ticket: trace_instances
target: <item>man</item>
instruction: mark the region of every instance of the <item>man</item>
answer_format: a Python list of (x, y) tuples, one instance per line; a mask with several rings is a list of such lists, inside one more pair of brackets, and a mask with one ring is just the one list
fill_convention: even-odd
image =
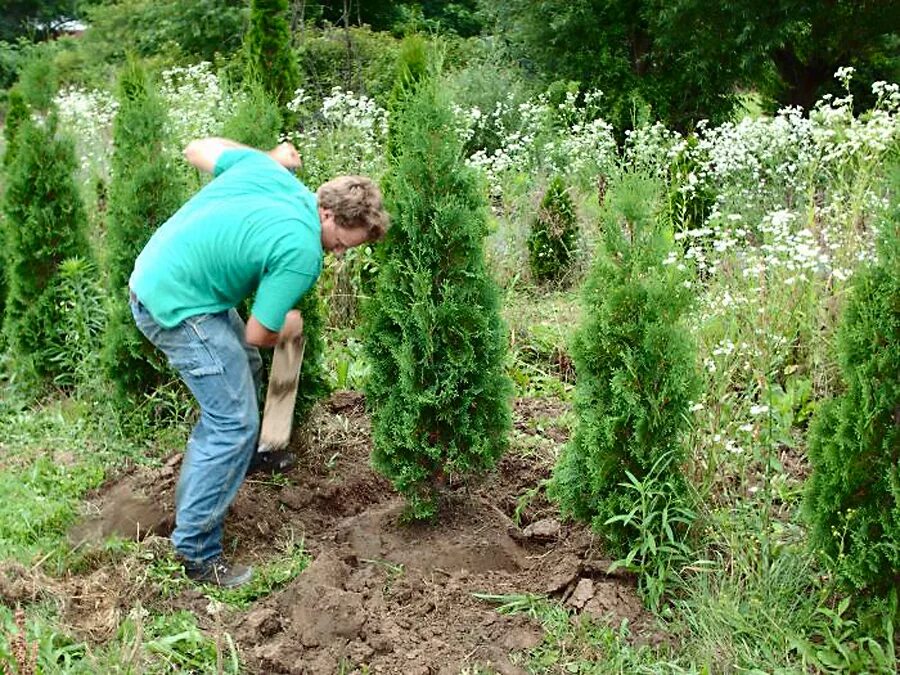
[[(322, 185), (315, 195), (290, 173), (300, 166), (300, 158), (294, 146), (286, 142), (265, 153), (219, 137), (193, 141), (184, 149), (187, 162), (216, 176), (155, 232), (138, 257), (130, 281), (132, 313), (141, 332), (163, 352), (195, 396), (202, 411), (188, 442), (176, 492), (176, 525), (171, 540), (189, 578), (228, 587), (239, 586), (252, 578), (251, 568), (227, 563), (222, 555), (223, 521), (255, 455), (259, 430), (258, 392), (261, 361), (257, 347), (273, 347), (279, 339), (290, 339), (302, 332), (302, 317), (293, 305), (312, 288), (321, 271), (324, 250), (340, 254), (347, 249), (382, 237), (389, 223), (378, 188), (368, 177), (342, 176)], [(245, 325), (234, 307), (255, 291), (251, 315)]]

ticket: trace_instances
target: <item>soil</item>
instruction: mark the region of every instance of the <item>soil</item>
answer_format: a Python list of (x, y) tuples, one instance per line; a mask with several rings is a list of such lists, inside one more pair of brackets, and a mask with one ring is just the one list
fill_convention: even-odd
[[(320, 407), (310, 427), (316, 433), (297, 440), (298, 463), (283, 481), (248, 478), (226, 520), (226, 548), (236, 560), (261, 565), (276, 558), (293, 542), (301, 542), (313, 560), (305, 571), (285, 586), (243, 610), (223, 611), (193, 587), (166, 601), (138, 564), (104, 565), (101, 559), (89, 571), (60, 578), (35, 578), (35, 569), (0, 568), (0, 593), (7, 601), (36, 599), (42, 589), (55, 595), (70, 628), (95, 640), (106, 639), (135, 604), (194, 610), (202, 627), (218, 635), (227, 631), (238, 647), (246, 673), (312, 673), (361, 672), (423, 674), (472, 672), (523, 673), (521, 653), (540, 644), (545, 634), (528, 613), (506, 614), (496, 611), (502, 602), (530, 593), (564, 601), (574, 615), (583, 614), (617, 625), (626, 618), (636, 639), (655, 641), (649, 619), (636, 596), (632, 579), (606, 574), (609, 564), (586, 527), (561, 521), (539, 486), (550, 474), (552, 456), (509, 452), (490, 475), (467, 485), (448, 485), (441, 513), (433, 524), (402, 523), (403, 501), (369, 465), (370, 431), (360, 394), (339, 391)], [(137, 470), (106, 487), (91, 504), (92, 511), (70, 534), (74, 546), (86, 546), (114, 532), (127, 536), (166, 535), (172, 526), (171, 511), (180, 458), (177, 453), (162, 468)], [(561, 445), (569, 431), (552, 424), (566, 409), (565, 403), (530, 400), (517, 402), (513, 422), (520, 433), (544, 434)], [(144, 547), (151, 552), (166, 548), (166, 540), (151, 536)]]

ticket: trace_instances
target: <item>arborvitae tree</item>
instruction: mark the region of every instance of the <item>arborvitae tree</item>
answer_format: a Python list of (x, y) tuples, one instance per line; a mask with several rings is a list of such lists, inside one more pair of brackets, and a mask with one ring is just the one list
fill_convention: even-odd
[[(428, 63), (428, 46), (424, 38), (417, 34), (406, 36), (401, 43), (397, 58), (396, 70), (394, 84), (388, 98), (388, 111), (399, 113), (406, 99), (414, 89), (416, 85), (427, 77)], [(397, 115), (388, 115), (388, 132), (386, 146), (386, 151), (389, 157), (394, 158), (399, 150), (398, 125)]]
[(542, 199), (528, 239), (529, 261), (533, 277), (539, 281), (558, 281), (568, 270), (577, 244), (578, 228), (574, 205), (561, 177), (556, 176), (551, 181)]
[[(8, 102), (4, 128), (5, 151), (3, 157), (3, 166), (7, 171), (16, 153), (17, 143), (17, 133), (23, 122), (29, 118), (30, 112), (21, 91), (15, 86), (8, 92)], [(5, 308), (7, 292), (7, 251), (5, 245), (0, 252), (0, 322), (5, 312)], [(6, 242), (5, 226), (4, 219), (0, 219), (0, 243)]]
[(299, 70), (294, 52), (291, 47), (291, 37), (288, 19), (288, 0), (251, 0), (250, 25), (245, 40), (245, 47), (248, 66), (248, 76), (252, 79), (259, 79), (266, 91), (270, 93), (282, 109), (291, 101), (300, 81)]
[(108, 376), (116, 384), (122, 399), (155, 389), (164, 379), (166, 371), (164, 359), (137, 330), (128, 305), (128, 280), (136, 258), (154, 231), (180, 207), (186, 196), (185, 180), (164, 148), (166, 112), (142, 66), (135, 61), (124, 66), (119, 78), (118, 89), (119, 108), (114, 125), (114, 153), (112, 159), (112, 179), (109, 189), (106, 263), (110, 302), (108, 323), (103, 346), (103, 363)]
[(19, 358), (33, 361), (36, 371), (43, 375), (55, 375), (54, 363), (45, 358), (47, 348), (58, 336), (59, 311), (52, 296), (54, 278), (62, 261), (70, 257), (90, 258), (85, 231), (86, 216), (74, 175), (77, 168), (73, 146), (70, 140), (58, 136), (55, 115), (37, 122), (25, 118), (16, 135), (18, 148), (9, 168), (4, 203), (9, 286), (3, 330), (9, 346)]
[[(306, 341), (295, 410), (295, 425), (301, 426), (305, 423), (314, 404), (328, 392), (324, 361), (325, 344), (322, 336), (324, 323), (323, 312), (316, 285), (302, 298), (297, 306), (304, 319), (304, 334)], [(278, 142), (279, 131), (282, 127), (282, 117), (277, 104), (259, 82), (251, 81), (247, 86), (244, 96), (231, 118), (223, 126), (223, 135), (246, 145), (263, 149), (273, 148)], [(266, 376), (271, 363), (271, 350), (262, 350)], [(245, 319), (252, 303), (247, 301), (241, 309)]]
[(8, 100), (4, 128), (5, 149), (3, 163), (3, 167), (8, 167), (12, 162), (17, 147), (16, 134), (23, 121), (30, 117), (30, 112), (23, 95), (18, 87), (13, 87), (8, 94)]
[(463, 162), (460, 145), (451, 131), (453, 124), (449, 104), (433, 80), (426, 80), (404, 97), (403, 107), (394, 111), (398, 143), (394, 166), (386, 184), (386, 199), (395, 218), (383, 247), (375, 295), (367, 312), (366, 346), (372, 368), (366, 392), (372, 415), (374, 447), (373, 464), (407, 497), (409, 517), (426, 518), (436, 513), (440, 487), (449, 476), (481, 472), (492, 467), (505, 449), (510, 422), (509, 402), (510, 384), (504, 370), (505, 330), (500, 319), (498, 293), (485, 267), (482, 248), (487, 229), (487, 207), (477, 177)]
[(895, 200), (892, 214), (883, 227), (878, 262), (859, 272), (852, 284), (851, 296), (842, 318), (837, 341), (839, 365), (847, 390), (817, 409), (809, 432), (809, 450), (812, 472), (803, 509), (810, 525), (810, 544), (847, 588), (881, 595), (900, 587), (900, 207)]
[[(674, 267), (661, 264), (668, 253), (667, 234), (657, 220), (658, 186), (649, 180), (629, 175), (608, 194), (603, 219), (603, 241), (583, 293), (584, 318), (576, 334), (572, 350), (577, 374), (576, 397), (577, 426), (572, 441), (566, 446), (556, 468), (551, 492), (559, 501), (564, 512), (588, 522), (608, 539), (614, 553), (624, 553), (637, 541), (639, 533), (634, 523), (606, 523), (610, 518), (628, 513), (636, 503), (636, 493), (619, 484), (629, 481), (627, 472), (642, 481), (657, 467), (654, 478), (666, 504), (678, 504), (686, 486), (679, 467), (686, 453), (680, 438), (687, 424), (690, 400), (698, 395), (699, 379), (695, 371), (695, 348), (682, 320), (690, 295)], [(657, 473), (664, 464), (664, 475)]]

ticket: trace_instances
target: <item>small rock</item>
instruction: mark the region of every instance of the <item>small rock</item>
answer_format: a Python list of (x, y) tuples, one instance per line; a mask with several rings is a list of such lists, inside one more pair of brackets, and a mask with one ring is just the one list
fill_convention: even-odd
[(580, 610), (594, 595), (594, 589), (592, 580), (588, 578), (581, 578), (574, 591), (568, 600), (566, 604)]
[(561, 525), (559, 521), (553, 518), (542, 519), (530, 524), (523, 530), (524, 537), (541, 540), (552, 540), (558, 538), (561, 530)]

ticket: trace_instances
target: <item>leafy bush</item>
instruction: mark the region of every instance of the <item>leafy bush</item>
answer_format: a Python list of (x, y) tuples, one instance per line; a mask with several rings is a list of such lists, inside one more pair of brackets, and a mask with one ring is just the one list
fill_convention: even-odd
[(57, 137), (55, 115), (39, 122), (25, 119), (16, 135), (18, 148), (9, 168), (4, 210), (6, 218), (9, 286), (3, 328), (8, 344), (16, 355), (25, 360), (33, 360), (38, 374), (55, 376), (54, 363), (40, 357), (43, 350), (56, 339), (61, 314), (53, 299), (53, 281), (63, 260), (76, 256), (90, 258), (85, 231), (85, 212), (74, 176), (76, 166), (72, 143), (67, 138)]
[(878, 261), (857, 274), (838, 332), (838, 356), (847, 391), (822, 405), (815, 413), (809, 435), (809, 454), (813, 471), (806, 490), (805, 514), (810, 524), (810, 542), (843, 584), (850, 588), (883, 594), (900, 586), (900, 378), (900, 209), (895, 202), (893, 211), (884, 224)]
[(614, 553), (623, 553), (646, 540), (647, 515), (627, 518), (637, 500), (631, 485), (640, 484), (660, 462), (668, 464), (668, 475), (655, 480), (655, 519), (662, 518), (667, 507), (672, 516), (682, 503), (687, 488), (679, 468), (686, 455), (680, 438), (688, 418), (690, 401), (698, 394), (694, 347), (681, 318), (689, 302), (689, 293), (675, 269), (662, 264), (668, 252), (667, 234), (656, 220), (660, 189), (655, 182), (630, 174), (609, 192), (603, 219), (603, 242), (583, 293), (584, 318), (574, 340), (572, 351), (577, 375), (575, 404), (578, 420), (573, 439), (565, 448), (556, 467), (552, 491), (565, 513), (589, 522), (608, 539)]
[(511, 387), (504, 371), (505, 331), (499, 316), (499, 296), (485, 268), (482, 246), (487, 229), (486, 205), (476, 174), (462, 163), (459, 141), (446, 133), (452, 122), (452, 112), (433, 80), (426, 80), (408, 91), (395, 115), (397, 144), (394, 169), (386, 184), (386, 197), (395, 219), (384, 243), (374, 299), (369, 307), (366, 348), (373, 367), (366, 394), (373, 416), (374, 464), (408, 499), (408, 516), (426, 518), (436, 513), (439, 486), (452, 474), (467, 474), (489, 469), (504, 451), (510, 418), (507, 398)]
[(165, 148), (167, 144), (165, 110), (143, 68), (135, 61), (123, 68), (118, 85), (119, 110), (114, 123), (114, 151), (112, 161), (112, 179), (109, 191), (106, 263), (109, 288), (109, 319), (103, 346), (103, 362), (105, 370), (122, 395), (135, 395), (155, 389), (161, 383), (166, 370), (164, 358), (142, 336), (134, 323), (128, 303), (128, 280), (136, 258), (154, 231), (180, 207), (186, 195), (185, 182)]
[(539, 281), (557, 281), (568, 271), (577, 243), (578, 228), (574, 206), (562, 178), (557, 176), (552, 179), (541, 200), (537, 215), (532, 224), (531, 232), (528, 239), (529, 259), (532, 275)]

